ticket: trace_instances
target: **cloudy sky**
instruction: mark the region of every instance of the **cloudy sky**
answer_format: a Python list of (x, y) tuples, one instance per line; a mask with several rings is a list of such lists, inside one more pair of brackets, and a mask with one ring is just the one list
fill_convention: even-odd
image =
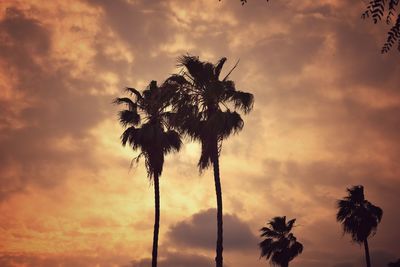
[[(363, 248), (343, 236), (340, 226), (335, 220), (335, 200), (344, 196), (349, 185), (364, 184), (367, 198), (385, 211), (377, 233), (369, 242), (374, 266), (382, 266), (400, 256), (400, 215), (398, 210), (400, 182), (400, 53), (395, 50), (385, 56), (379, 53), (386, 36), (387, 26), (362, 20), (360, 16), (366, 5), (364, 1), (310, 1), (250, 1), (242, 7), (239, 0), (167, 0), (85, 0), (79, 1), (1, 0), (0, 7), (0, 266), (132, 266), (139, 267), (148, 266), (151, 253), (154, 209), (153, 191), (142, 162), (130, 169), (131, 160), (137, 154), (118, 143), (122, 129), (117, 120), (118, 108), (110, 103), (127, 86), (143, 89), (152, 80), (162, 81), (177, 70), (176, 57), (186, 53), (197, 55), (203, 60), (214, 62), (225, 55), (228, 59), (225, 74), (240, 58), (240, 63), (231, 76), (239, 89), (255, 94), (255, 109), (244, 117), (245, 127), (241, 133), (224, 142), (221, 159), (221, 170), (225, 223), (224, 261), (227, 267), (269, 266), (258, 254), (259, 230), (271, 217), (284, 215), (298, 220), (293, 232), (304, 245), (304, 253), (293, 261), (291, 267), (355, 267), (364, 264)], [(161, 179), (161, 223), (159, 247), (159, 263), (161, 267), (214, 266), (215, 228), (215, 194), (212, 173), (210, 169), (199, 176), (196, 165), (199, 155), (199, 144), (187, 142), (180, 153), (168, 156)]]

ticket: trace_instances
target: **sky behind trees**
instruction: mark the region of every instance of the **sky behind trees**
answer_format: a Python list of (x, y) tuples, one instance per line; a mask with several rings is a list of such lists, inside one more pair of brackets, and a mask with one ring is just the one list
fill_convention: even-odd
[[(244, 130), (224, 143), (220, 161), (224, 204), (225, 239), (224, 262), (230, 267), (267, 265), (264, 259), (259, 259), (258, 230), (272, 217), (285, 215), (296, 220), (295, 235), (304, 246), (304, 251), (290, 266), (356, 267), (363, 263), (363, 248), (352, 244), (335, 220), (335, 203), (350, 185), (363, 184), (369, 200), (385, 211), (376, 236), (370, 240), (372, 264), (381, 266), (400, 257), (399, 211), (400, 159), (399, 131), (400, 119), (400, 54), (395, 50), (381, 56), (380, 49), (387, 32), (384, 23), (377, 25), (359, 18), (366, 5), (363, 1), (250, 1), (243, 7), (239, 1), (200, 0), (196, 1), (109, 1), (103, 0), (71, 1), (5, 1), (0, 2), (0, 210), (0, 266), (9, 266), (13, 263), (50, 266), (60, 263), (70, 266), (131, 266), (149, 266), (153, 221), (153, 192), (142, 163), (129, 170), (130, 160), (135, 156), (130, 149), (120, 147), (119, 136), (122, 130), (117, 121), (118, 108), (111, 103), (126, 85), (142, 90), (152, 80), (162, 81), (177, 70), (177, 57), (187, 52), (213, 62), (226, 55), (228, 71), (240, 57), (240, 64), (230, 76), (237, 88), (255, 95), (254, 111), (244, 117)], [(159, 251), (159, 266), (213, 266), (215, 241), (215, 195), (211, 169), (199, 177), (196, 166), (200, 149), (199, 144), (186, 142), (180, 153), (167, 157), (161, 183), (161, 221)]]

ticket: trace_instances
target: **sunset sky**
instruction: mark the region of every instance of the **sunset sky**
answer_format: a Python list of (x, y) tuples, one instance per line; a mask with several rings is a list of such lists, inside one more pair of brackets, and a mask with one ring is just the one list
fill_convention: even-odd
[[(389, 26), (360, 19), (368, 1), (253, 0), (242, 6), (239, 0), (84, 0), (80, 1), (0, 0), (0, 266), (86, 267), (99, 266), (143, 267), (150, 265), (154, 215), (154, 193), (142, 161), (130, 168), (131, 161), (138, 153), (119, 145), (122, 129), (117, 120), (118, 107), (112, 104), (114, 98), (123, 94), (123, 88), (127, 86), (144, 89), (152, 79), (160, 82), (178, 70), (176, 57), (187, 53), (199, 56), (201, 60), (216, 62), (223, 56), (228, 58), (223, 74), (228, 72), (240, 58), (240, 63), (231, 76), (238, 89), (255, 94), (255, 104), (252, 112), (244, 116), (245, 129), (224, 142), (220, 161), (224, 208), (224, 262), (226, 267), (269, 266), (265, 259), (259, 259), (259, 230), (272, 217), (285, 215), (297, 219), (294, 234), (304, 246), (304, 252), (290, 264), (295, 267), (358, 267), (364, 264), (364, 248), (352, 242), (335, 219), (335, 201), (345, 196), (347, 187), (363, 183), (367, 199), (384, 210), (377, 234), (369, 241), (373, 265), (380, 267), (400, 257), (400, 53), (396, 49), (385, 55), (379, 54)], [(159, 267), (214, 267), (216, 229), (216, 201), (212, 170), (198, 174), (199, 144), (186, 141), (182, 151), (167, 157), (161, 179), (161, 224), (159, 242)]]

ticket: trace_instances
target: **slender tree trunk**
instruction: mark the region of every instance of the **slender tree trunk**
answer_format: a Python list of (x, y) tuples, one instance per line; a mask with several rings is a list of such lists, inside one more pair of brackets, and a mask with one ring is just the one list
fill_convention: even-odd
[(159, 224), (160, 218), (160, 201), (159, 182), (159, 178), (158, 174), (154, 174), (154, 187), (155, 207), (155, 219), (154, 226), (153, 239), (152, 260), (152, 267), (157, 267), (157, 263), (158, 245)]
[(215, 259), (216, 263), (216, 267), (222, 267), (223, 265), (223, 255), (222, 257), (223, 251), (223, 215), (222, 194), (219, 169), (218, 146), (217, 142), (215, 142), (214, 152), (213, 163), (214, 177), (216, 194), (217, 204), (217, 234), (216, 253), (216, 257)]
[(283, 262), (282, 267), (288, 267), (289, 266), (289, 262), (285, 263), (284, 264)]
[(370, 258), (369, 252), (369, 248), (367, 239), (365, 239), (364, 244), (365, 251), (366, 261), (367, 267), (371, 267)]

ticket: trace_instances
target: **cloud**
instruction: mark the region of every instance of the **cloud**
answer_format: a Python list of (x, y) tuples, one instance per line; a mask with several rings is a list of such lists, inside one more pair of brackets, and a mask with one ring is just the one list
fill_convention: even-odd
[[(380, 250), (372, 250), (371, 252), (370, 250), (371, 265), (374, 266), (387, 266), (387, 264), (395, 259), (395, 256), (391, 253), (386, 251)], [(351, 261), (350, 258), (348, 261), (335, 264), (331, 267), (347, 267), (364, 266), (366, 263), (365, 255), (361, 255), (363, 256), (358, 256), (358, 259), (356, 260)], [(363, 248), (359, 251), (364, 253), (364, 249)]]
[[(238, 88), (255, 94), (255, 110), (246, 117), (244, 131), (224, 142), (221, 157), (225, 219), (225, 259), (232, 266), (265, 266), (264, 260), (258, 260), (256, 231), (272, 216), (283, 215), (297, 219), (296, 235), (305, 245), (305, 252), (292, 263), (297, 266), (358, 266), (363, 263), (362, 249), (350, 243), (348, 236), (341, 237), (340, 225), (335, 222), (335, 200), (345, 195), (345, 187), (355, 184), (365, 184), (367, 198), (384, 209), (383, 219), (371, 243), (371, 249), (390, 253), (374, 256), (380, 265), (395, 253), (399, 237), (397, 226), (400, 222), (397, 210), (400, 167), (399, 124), (400, 106), (398, 53), (394, 50), (389, 55), (381, 56), (379, 50), (386, 33), (359, 17), (364, 7), (362, 2), (314, 1), (251, 1), (243, 7), (238, 0), (208, 1), (87, 0), (70, 3), (2, 1), (0, 11), (0, 199), (0, 210), (5, 216), (0, 225), (5, 233), (5, 244), (0, 245), (3, 257), (0, 265), (12, 262), (35, 266), (48, 264), (52, 266), (65, 262), (73, 266), (92, 266), (98, 264), (124, 264), (133, 258), (140, 259), (150, 251), (153, 210), (152, 191), (141, 172), (128, 172), (131, 151), (124, 153), (119, 144), (118, 136), (120, 132), (111, 100), (126, 85), (141, 88), (154, 78), (160, 81), (176, 70), (176, 56), (188, 52), (211, 61), (227, 55), (231, 67), (239, 57), (240, 63), (231, 76)], [(198, 150), (186, 145), (184, 151), (168, 159), (162, 185), (163, 222), (160, 249), (170, 246), (180, 252), (161, 253), (160, 263), (172, 266), (180, 265), (213, 264), (216, 229), (215, 210), (202, 210), (214, 205), (214, 189), (207, 175), (197, 179), (196, 163)], [(129, 257), (113, 261), (102, 254), (94, 259), (64, 256), (62, 251), (86, 249), (95, 254), (99, 239), (108, 241), (100, 245), (116, 256), (119, 251), (128, 251)], [(42, 248), (58, 250), (57, 255), (41, 258)], [(126, 165), (114, 161), (115, 154), (124, 157)], [(7, 251), (13, 249), (22, 253), (11, 256)], [(133, 262), (140, 265), (150, 263), (147, 259)], [(27, 250), (34, 250), (35, 255), (23, 254)], [(360, 256), (360, 262), (354, 263), (354, 255)]]
[(344, 263), (339, 263), (332, 266), (333, 267), (355, 267), (355, 265), (349, 262), (342, 262)]
[(1, 65), (7, 65), (6, 73), (14, 78), (15, 82), (10, 89), (9, 96), (0, 100), (0, 109), (8, 112), (9, 118), (0, 120), (2, 130), (0, 137), (0, 169), (1, 175), (0, 182), (2, 189), (0, 193), (0, 201), (17, 192), (23, 192), (27, 185), (31, 184), (42, 187), (52, 187), (64, 182), (64, 175), (71, 166), (77, 164), (85, 164), (87, 168), (95, 169), (92, 155), (84, 152), (89, 150), (93, 143), (90, 130), (109, 114), (110, 108), (103, 108), (110, 106), (111, 95), (101, 96), (91, 94), (89, 89), (93, 86), (103, 87), (96, 81), (91, 82), (76, 78), (71, 74), (72, 64), (66, 64), (56, 57), (53, 52), (54, 43), (51, 27), (42, 23), (37, 19), (28, 17), (23, 10), (13, 7), (7, 7), (5, 16), (0, 23), (0, 34), (5, 41), (0, 44)]
[[(173, 55), (166, 53), (159, 53), (166, 44), (175, 42), (175, 34), (176, 28), (173, 24), (171, 18), (171, 11), (167, 2), (159, 1), (138, 1), (132, 2), (121, 0), (111, 2), (102, 0), (87, 0), (86, 2), (95, 7), (103, 10), (101, 18), (103, 25), (109, 29), (132, 53), (134, 58), (134, 64), (125, 66), (130, 69), (129, 75), (133, 76), (135, 84), (139, 80), (144, 81), (146, 86), (150, 80), (159, 80), (166, 79), (171, 70), (174, 68), (174, 60), (180, 53), (178, 52)], [(99, 54), (97, 59), (100, 63), (108, 56)], [(120, 63), (117, 68), (121, 67)]]
[(22, 253), (18, 254), (0, 254), (0, 266), (4, 267), (25, 266), (38, 266), (45, 267), (64, 266), (85, 267), (102, 266), (107, 267), (116, 266), (121, 266), (127, 261), (126, 257), (121, 256), (117, 257), (102, 257), (90, 256), (68, 255), (60, 255), (56, 256), (48, 255), (43, 255), (25, 254)]
[[(371, 250), (370, 253), (371, 261), (371, 265), (374, 266), (387, 266), (387, 264), (395, 259), (396, 259), (396, 255), (390, 252), (382, 250)], [(365, 257), (356, 262), (358, 263), (357, 266), (360, 265), (365, 264)]]
[[(172, 225), (167, 233), (167, 237), (172, 244), (181, 247), (190, 247), (211, 250), (215, 249), (216, 231), (216, 209), (209, 209), (192, 215), (190, 218)], [(236, 216), (233, 214), (224, 214), (224, 249), (228, 251), (231, 250), (240, 251), (253, 250), (257, 249), (258, 240), (257, 239), (248, 225)]]
[[(202, 255), (194, 254), (187, 254), (176, 252), (169, 252), (163, 257), (158, 259), (158, 265), (165, 267), (185, 267), (189, 266), (194, 267), (211, 267), (215, 264), (211, 258)], [(138, 261), (132, 261), (130, 266), (135, 267), (145, 267), (151, 265), (151, 259), (143, 259)]]

